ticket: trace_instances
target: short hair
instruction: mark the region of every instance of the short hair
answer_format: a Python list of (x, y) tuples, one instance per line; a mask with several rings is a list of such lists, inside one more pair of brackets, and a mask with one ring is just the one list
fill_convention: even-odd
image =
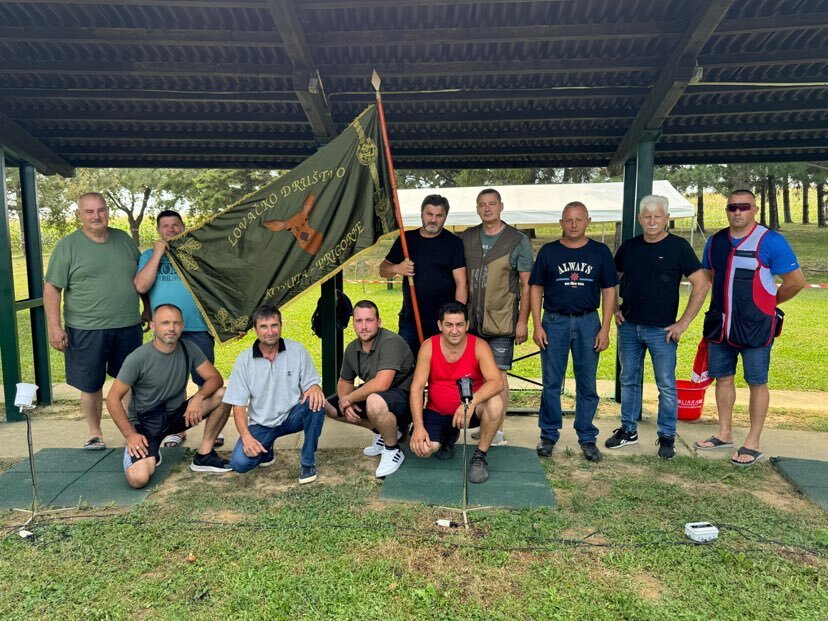
[(85, 199), (90, 198), (95, 198), (101, 201), (104, 206), (108, 208), (107, 202), (103, 194), (99, 192), (85, 192), (79, 196), (78, 201), (78, 206), (80, 206), (80, 202)]
[(364, 300), (360, 300), (354, 304), (354, 313), (357, 308), (369, 309), (373, 309), (375, 311), (377, 319), (380, 319), (380, 313), (377, 305), (373, 301), (366, 299), (362, 299)]
[(751, 196), (755, 203), (755, 195), (751, 190), (747, 189), (738, 189), (733, 191), (732, 191), (729, 196), (731, 196), (737, 194), (747, 194)]
[(659, 208), (663, 210), (666, 216), (669, 212), (669, 201), (666, 197), (658, 195), (648, 195), (641, 198), (639, 209), (639, 214), (646, 212), (652, 212)]
[(421, 213), (423, 212), (426, 206), (430, 205), (444, 208), (447, 215), (450, 208), (448, 199), (445, 197), (438, 194), (431, 194), (424, 198), (421, 204)]
[(501, 194), (496, 189), (490, 188), (485, 188), (478, 193), (476, 201), (477, 203), (482, 195), (489, 194), (496, 194), (498, 202), (502, 202)]
[(162, 218), (169, 217), (176, 217), (183, 223), (183, 219), (180, 214), (176, 211), (172, 210), (162, 210), (156, 217), (156, 226)]
[(275, 306), (267, 304), (263, 304), (255, 308), (251, 315), (251, 319), (254, 329), (259, 319), (268, 319), (276, 316), (281, 323), (282, 318), (280, 310)]
[(176, 311), (181, 315), (183, 320), (183, 313), (180, 307), (174, 304), (170, 303), (163, 303), (154, 307), (152, 313), (154, 318), (157, 312), (162, 309), (167, 308), (172, 309)]
[(457, 301), (451, 301), (449, 302), (445, 303), (439, 308), (438, 315), (438, 319), (442, 322), (446, 314), (462, 314), (467, 322), (469, 318), (467, 305)]
[(568, 209), (575, 208), (583, 208), (586, 212), (589, 216), (589, 211), (585, 204), (579, 201), (571, 201), (565, 205), (562, 211), (562, 217), (564, 212)]

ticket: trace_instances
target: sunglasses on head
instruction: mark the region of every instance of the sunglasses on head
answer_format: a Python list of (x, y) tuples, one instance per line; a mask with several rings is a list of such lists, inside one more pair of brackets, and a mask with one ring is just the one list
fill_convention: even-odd
[(726, 209), (731, 212), (735, 212), (739, 211), (742, 212), (751, 210), (754, 206), (750, 203), (743, 202), (739, 203), (728, 203)]

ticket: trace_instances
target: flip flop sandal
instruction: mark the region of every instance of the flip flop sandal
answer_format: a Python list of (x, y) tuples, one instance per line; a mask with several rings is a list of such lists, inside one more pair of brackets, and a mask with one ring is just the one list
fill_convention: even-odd
[(737, 450), (737, 455), (747, 455), (753, 457), (752, 461), (746, 462), (740, 462), (732, 458), (731, 457), (730, 461), (733, 465), (741, 467), (748, 467), (752, 466), (763, 457), (763, 453), (759, 451), (747, 448), (743, 446)]
[[(699, 450), (710, 450), (722, 448), (730, 448), (734, 446), (732, 441), (728, 442), (723, 441), (716, 436), (712, 436), (706, 439), (706, 440), (694, 443), (695, 448)], [(712, 446), (700, 446), (704, 442), (712, 444)]]
[(83, 448), (85, 450), (102, 450), (106, 449), (106, 445), (101, 437), (96, 436), (91, 438), (90, 438), (84, 443)]
[(162, 441), (161, 446), (168, 448), (175, 447), (182, 443), (184, 439), (181, 435), (177, 434), (171, 434), (164, 437)]
[(224, 445), (225, 443), (225, 438), (222, 432), (217, 437), (214, 443), (214, 447), (220, 447)]

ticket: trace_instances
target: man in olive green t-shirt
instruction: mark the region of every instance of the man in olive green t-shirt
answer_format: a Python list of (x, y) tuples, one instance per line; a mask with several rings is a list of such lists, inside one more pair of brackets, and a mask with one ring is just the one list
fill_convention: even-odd
[[(396, 471), (405, 459), (398, 443), (402, 435), (400, 430), (407, 431), (410, 422), (409, 395), (414, 366), (414, 358), (408, 344), (397, 334), (382, 327), (377, 305), (369, 300), (361, 300), (354, 305), (353, 324), (357, 338), (348, 345), (345, 351), (336, 394), (327, 398), (326, 415), (335, 420), (375, 430), (373, 443), (362, 451), (365, 456), (381, 456), (375, 476), (384, 477)], [(354, 385), (358, 377), (362, 383), (358, 388)]]
[[(108, 227), (109, 215), (105, 199), (100, 193), (86, 193), (79, 197), (77, 215), (82, 227), (59, 241), (51, 257), (45, 278), (44, 303), (51, 347), (65, 353), (66, 382), (81, 391), (81, 407), (89, 428), (89, 437), (84, 445), (86, 449), (106, 449), (101, 428), (102, 390), (106, 375), (116, 376), (126, 356), (142, 343), (138, 295), (133, 283), (137, 263), (140, 253), (130, 237), (122, 231)], [(65, 330), (60, 324), (61, 294), (63, 298)]]

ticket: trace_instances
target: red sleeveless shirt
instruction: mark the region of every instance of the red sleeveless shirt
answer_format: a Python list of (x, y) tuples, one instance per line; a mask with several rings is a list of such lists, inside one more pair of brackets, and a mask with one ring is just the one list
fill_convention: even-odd
[(473, 381), (473, 388), (475, 392), (483, 385), (484, 381), (475, 353), (477, 337), (468, 334), (466, 348), (460, 358), (455, 363), (449, 363), (443, 354), (440, 342), (441, 335), (431, 336), (432, 356), (428, 382), (428, 399), (427, 408), (440, 414), (449, 416), (454, 414), (461, 402), (456, 380), (462, 377), (471, 377)]

